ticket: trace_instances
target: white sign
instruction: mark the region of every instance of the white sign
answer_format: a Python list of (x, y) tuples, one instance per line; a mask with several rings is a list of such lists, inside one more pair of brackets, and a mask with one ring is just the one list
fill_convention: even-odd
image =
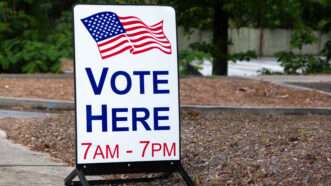
[(152, 6), (126, 6), (104, 5), (75, 5), (74, 10), (75, 68), (76, 98), (77, 164), (132, 162), (174, 160), (180, 160), (178, 81), (176, 31), (175, 11), (172, 7)]

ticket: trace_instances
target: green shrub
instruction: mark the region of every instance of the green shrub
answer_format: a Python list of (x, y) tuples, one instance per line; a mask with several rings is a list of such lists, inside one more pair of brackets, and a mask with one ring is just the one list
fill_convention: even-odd
[(288, 74), (296, 74), (301, 73), (305, 74), (320, 73), (324, 73), (331, 72), (331, 66), (328, 61), (319, 56), (315, 56), (307, 54), (306, 55), (300, 54), (295, 54), (292, 52), (280, 52), (276, 54), (277, 61), (279, 61), (281, 66), (284, 67), (284, 72)]
[(64, 12), (60, 19), (57, 21), (56, 26), (53, 33), (49, 35), (48, 40), (51, 44), (52, 43), (61, 56), (62, 57), (72, 58), (73, 56), (73, 45), (72, 40), (73, 42), (73, 36), (72, 31), (73, 33), (72, 26), (72, 13), (68, 11)]
[(61, 56), (54, 46), (42, 42), (26, 40), (24, 41), (12, 40), (8, 40), (0, 44), (3, 52), (0, 55), (0, 68), (2, 72), (24, 73), (59, 72), (60, 68), (59, 60)]
[[(22, 11), (18, 11), (14, 13), (9, 11), (6, 18), (0, 16), (0, 72), (11, 73), (38, 73), (51, 72), (55, 73), (60, 71), (60, 58), (65, 57), (72, 57), (72, 36), (71, 15), (69, 12), (65, 12), (61, 18), (55, 23), (56, 25), (54, 29), (44, 28), (35, 17), (28, 15)], [(45, 30), (50, 30), (49, 33), (45, 34)]]
[(284, 69), (284, 72), (288, 74), (296, 74), (301, 73), (305, 74), (320, 73), (324, 73), (331, 72), (331, 66), (329, 61), (331, 54), (331, 43), (327, 43), (324, 49), (322, 50), (321, 55), (326, 57), (315, 56), (308, 54), (302, 54), (302, 49), (304, 45), (312, 44), (318, 39), (314, 35), (311, 29), (304, 27), (300, 29), (295, 30), (292, 34), (290, 44), (292, 49), (297, 49), (301, 52), (299, 54), (295, 54), (292, 52), (279, 52), (275, 54), (277, 60)]
[(249, 50), (245, 52), (240, 52), (233, 54), (232, 53), (229, 57), (229, 60), (234, 61), (232, 62), (239, 61), (251, 61), (249, 60), (257, 58), (257, 55), (255, 51)]
[(180, 75), (184, 76), (189, 75), (195, 75), (200, 73), (198, 72), (201, 68), (201, 66), (204, 60), (210, 60), (211, 58), (209, 54), (205, 52), (194, 50), (183, 50), (179, 52), (179, 71)]

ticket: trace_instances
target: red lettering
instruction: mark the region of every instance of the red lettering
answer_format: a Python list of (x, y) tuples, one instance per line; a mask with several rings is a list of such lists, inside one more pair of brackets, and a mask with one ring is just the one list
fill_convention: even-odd
[(82, 146), (87, 146), (86, 151), (85, 149), (84, 157), (83, 157), (85, 161), (89, 150), (92, 145), (92, 143), (88, 142), (85, 143), (81, 143)]
[(111, 149), (109, 145), (106, 145), (106, 157), (108, 160), (109, 156), (110, 158), (114, 158), (116, 154), (116, 158), (119, 158), (119, 147), (118, 143), (115, 147), (113, 152), (112, 153)]
[(143, 149), (143, 153), (142, 151), (141, 157), (145, 157), (146, 150), (150, 142), (151, 141), (140, 141), (141, 144), (145, 144), (144, 148)]
[(95, 156), (100, 156), (101, 154), (103, 160), (105, 158), (102, 150), (100, 146), (101, 145), (98, 145), (95, 151), (93, 158), (94, 159), (97, 157)]
[(172, 143), (170, 150), (169, 152), (168, 146), (165, 142), (163, 145), (164, 151), (163, 149), (163, 154), (164, 158), (166, 155), (171, 156), (171, 155), (173, 151), (173, 156), (176, 156), (176, 143)]
[(162, 146), (161, 145), (160, 143), (152, 143), (152, 157), (154, 157), (154, 154), (155, 152), (159, 152), (160, 151)]

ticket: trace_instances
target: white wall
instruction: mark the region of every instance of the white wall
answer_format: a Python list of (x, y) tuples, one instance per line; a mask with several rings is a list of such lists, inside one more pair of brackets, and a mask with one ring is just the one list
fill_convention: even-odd
[[(228, 29), (229, 37), (232, 43), (229, 47), (230, 53), (244, 52), (248, 50), (252, 50), (259, 54), (259, 37), (260, 31), (259, 29), (243, 27), (239, 29)], [(299, 51), (290, 48), (291, 30), (281, 29), (264, 29), (263, 52), (263, 56), (273, 56), (276, 52), (283, 51), (291, 51), (298, 53)], [(193, 31), (191, 35), (184, 34), (183, 28), (178, 28), (179, 49), (184, 49), (188, 48), (189, 44), (196, 42), (202, 42), (200, 41), (210, 42), (212, 38), (212, 33), (205, 31), (199, 31), (197, 30)], [(311, 45), (304, 46), (302, 53), (309, 54), (316, 54), (323, 48), (324, 44), (328, 39), (328, 35), (315, 32), (315, 35), (320, 39), (315, 44)]]

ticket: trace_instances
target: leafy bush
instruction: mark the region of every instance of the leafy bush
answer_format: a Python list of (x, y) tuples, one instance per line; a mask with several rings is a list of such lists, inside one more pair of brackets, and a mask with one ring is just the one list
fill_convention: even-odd
[(317, 41), (317, 37), (314, 35), (313, 30), (308, 27), (302, 26), (293, 31), (291, 36), (290, 45), (292, 48), (296, 48), (300, 50), (301, 51), (304, 45), (307, 45), (312, 44)]
[(249, 50), (245, 52), (241, 52), (233, 54), (229, 56), (229, 60), (234, 61), (232, 62), (239, 61), (251, 61), (249, 60), (257, 58), (257, 55), (255, 51)]
[(6, 9), (6, 15), (0, 13), (0, 72), (11, 73), (30, 73), (53, 72), (60, 72), (60, 57), (72, 57), (72, 52), (71, 16), (69, 13), (65, 13), (55, 24), (55, 28), (51, 30), (42, 23), (43, 16), (33, 16), (22, 11), (18, 10)]
[(258, 70), (258, 73), (262, 75), (283, 75), (283, 73), (282, 72), (274, 71), (270, 70), (272, 69), (267, 68), (263, 68), (260, 70)]
[(280, 63), (284, 68), (285, 73), (290, 74), (294, 74), (301, 73), (305, 74), (318, 73), (322, 73), (331, 72), (331, 66), (329, 62), (321, 57), (307, 54), (306, 55), (300, 54), (302, 55), (297, 55), (292, 52), (280, 52), (276, 54), (277, 61), (281, 62)]
[(72, 44), (73, 46), (72, 40), (73, 42), (72, 27), (72, 13), (68, 11), (69, 12), (64, 12), (60, 19), (58, 20), (55, 28), (53, 33), (48, 37), (49, 42), (53, 44), (56, 49), (61, 55), (61, 57), (73, 58), (73, 49)]
[(290, 74), (296, 74), (301, 73), (305, 74), (318, 73), (322, 73), (331, 72), (331, 66), (329, 61), (331, 54), (331, 43), (327, 43), (324, 49), (321, 53), (324, 57), (316, 56), (308, 54), (302, 54), (302, 49), (304, 45), (308, 45), (313, 43), (318, 39), (314, 35), (311, 29), (305, 28), (301, 28), (303, 29), (298, 29), (293, 32), (290, 43), (291, 47), (295, 49), (299, 49), (300, 54), (295, 54), (291, 51), (292, 52), (279, 52), (275, 54), (277, 60), (284, 69), (285, 73)]
[(328, 63), (331, 59), (331, 40), (330, 40), (326, 42), (323, 49), (322, 48), (321, 55), (325, 56), (326, 59), (325, 59)]
[(189, 75), (195, 75), (199, 74), (199, 71), (204, 60), (210, 60), (211, 58), (209, 54), (205, 52), (194, 50), (183, 50), (179, 52), (179, 71), (180, 75), (184, 76)]
[(60, 66), (58, 62), (61, 56), (55, 48), (54, 46), (46, 44), (42, 42), (26, 40), (22, 41), (14, 40), (8, 40), (1, 43), (1, 47), (3, 52), (0, 55), (0, 68), (2, 72), (26, 73), (45, 72), (57, 72), (60, 70)]

